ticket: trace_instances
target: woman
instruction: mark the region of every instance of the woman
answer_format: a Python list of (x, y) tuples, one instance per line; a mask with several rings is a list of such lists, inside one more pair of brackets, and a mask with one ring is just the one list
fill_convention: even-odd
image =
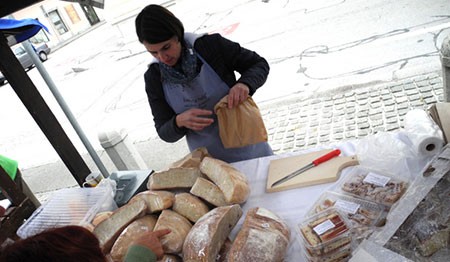
[[(235, 107), (255, 93), (256, 89), (263, 85), (267, 78), (269, 67), (267, 61), (256, 53), (241, 47), (238, 43), (233, 42), (217, 34), (207, 35), (197, 35), (190, 33), (185, 33), (181, 21), (168, 10), (158, 5), (149, 5), (140, 12), (135, 20), (138, 39), (155, 59), (150, 65), (145, 75), (146, 91), (154, 119), (156, 129), (160, 138), (167, 142), (175, 142), (185, 136), (190, 150), (205, 146), (212, 156), (227, 162), (234, 162), (273, 154), (268, 142), (239, 148), (225, 149), (220, 139), (217, 118), (213, 113), (214, 106), (220, 99), (227, 95), (229, 108)], [(235, 71), (240, 74), (240, 78), (236, 80)]]
[[(5, 247), (0, 253), (0, 262), (23, 262), (27, 261), (40, 262), (73, 262), (106, 262), (107, 260), (101, 250), (98, 239), (88, 230), (79, 226), (66, 226), (47, 230), (26, 239), (16, 241), (12, 244)], [(150, 232), (137, 239), (130, 247), (125, 258), (125, 262), (152, 262), (156, 261), (163, 256), (163, 248), (158, 238), (171, 232), (169, 229)]]

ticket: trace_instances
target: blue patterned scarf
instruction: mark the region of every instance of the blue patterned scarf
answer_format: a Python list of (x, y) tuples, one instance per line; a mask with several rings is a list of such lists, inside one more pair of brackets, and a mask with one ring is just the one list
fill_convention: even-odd
[(161, 74), (164, 80), (176, 84), (181, 84), (189, 82), (196, 77), (199, 73), (197, 69), (198, 59), (195, 51), (189, 43), (185, 42), (185, 47), (182, 48), (182, 53), (180, 58), (181, 60), (179, 64), (174, 67), (169, 66), (161, 62), (159, 62)]

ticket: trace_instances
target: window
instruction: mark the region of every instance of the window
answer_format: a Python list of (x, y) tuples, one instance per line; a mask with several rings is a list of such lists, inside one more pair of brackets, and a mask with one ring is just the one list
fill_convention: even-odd
[(61, 35), (67, 32), (68, 32), (68, 30), (66, 26), (62, 20), (59, 14), (58, 10), (53, 10), (48, 13), (50, 21), (54, 24), (56, 31)]

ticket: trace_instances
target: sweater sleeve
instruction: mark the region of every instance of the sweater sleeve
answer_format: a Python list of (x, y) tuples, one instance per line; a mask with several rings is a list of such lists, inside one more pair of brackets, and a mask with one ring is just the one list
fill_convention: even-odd
[(158, 135), (161, 139), (167, 142), (175, 142), (182, 138), (186, 134), (187, 130), (186, 128), (179, 128), (176, 124), (176, 114), (166, 101), (163, 90), (159, 68), (157, 64), (152, 64), (144, 75), (146, 92), (153, 116), (153, 118)]
[(146, 247), (139, 245), (133, 245), (131, 246), (130, 246), (125, 257), (124, 262), (154, 262), (158, 261), (156, 256), (151, 250)]
[[(253, 95), (259, 87), (263, 85), (267, 79), (270, 68), (268, 63), (265, 59), (255, 52), (241, 46), (240, 44), (223, 37), (219, 34), (213, 34), (211, 35), (206, 35), (198, 39), (195, 43), (196, 50), (200, 53), (227, 85), (231, 87), (237, 82), (241, 82), (249, 86), (250, 90), (250, 95)], [(236, 82), (235, 71), (240, 74), (240, 78)]]

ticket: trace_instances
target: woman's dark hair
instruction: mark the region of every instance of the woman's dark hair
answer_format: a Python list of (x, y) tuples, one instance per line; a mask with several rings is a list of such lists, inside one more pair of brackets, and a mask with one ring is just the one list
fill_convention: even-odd
[(156, 44), (168, 40), (176, 35), (179, 41), (183, 43), (184, 35), (184, 28), (182, 22), (172, 13), (167, 9), (161, 6), (152, 4), (145, 7), (137, 16), (135, 22), (138, 39), (142, 44), (145, 41), (151, 44)]
[(85, 261), (94, 262), (107, 262), (100, 248), (98, 240), (94, 234), (88, 230), (80, 226), (65, 226), (65, 227), (50, 229), (28, 238), (17, 241), (5, 247), (0, 253), (0, 261), (15, 262), (23, 261), (44, 262), (81, 262)]

